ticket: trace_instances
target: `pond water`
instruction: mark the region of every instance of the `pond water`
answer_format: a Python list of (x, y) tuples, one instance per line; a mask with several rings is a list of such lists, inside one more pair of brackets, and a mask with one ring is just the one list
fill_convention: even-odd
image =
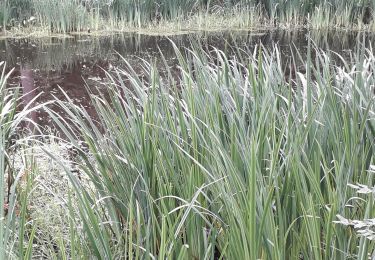
[[(307, 52), (307, 31), (275, 31), (259, 32), (239, 31), (237, 32), (203, 32), (166, 37), (135, 34), (120, 34), (100, 37), (82, 36), (76, 36), (69, 38), (13, 39), (0, 40), (0, 60), (6, 61), (8, 70), (14, 68), (9, 82), (9, 86), (21, 86), (22, 91), (25, 95), (23, 99), (24, 103), (30, 102), (35, 96), (40, 95), (37, 102), (44, 102), (50, 100), (55, 96), (59, 98), (65, 98), (59, 88), (64, 90), (72, 99), (81, 104), (93, 115), (86, 86), (94, 88), (102, 83), (105, 78), (104, 70), (110, 71), (116, 66), (120, 66), (121, 60), (120, 55), (136, 68), (139, 63), (139, 57), (149, 60), (160, 58), (160, 50), (172, 67), (176, 62), (175, 53), (172, 47), (170, 39), (181, 48), (189, 48), (193, 42), (198, 42), (207, 47), (215, 47), (222, 50), (229, 50), (228, 46), (235, 44), (241, 48), (252, 51), (255, 45), (261, 43), (265, 46), (271, 48), (273, 44), (277, 43), (286, 62), (291, 53), (297, 50), (303, 54)], [(364, 37), (367, 44), (375, 42), (375, 36), (371, 34), (359, 35), (354, 33), (332, 32), (322, 34), (318, 32), (310, 32), (311, 37), (319, 48), (333, 50), (345, 56), (352, 50), (355, 50), (359, 43)], [(44, 111), (31, 114), (32, 121), (44, 126), (51, 126), (51, 120)]]

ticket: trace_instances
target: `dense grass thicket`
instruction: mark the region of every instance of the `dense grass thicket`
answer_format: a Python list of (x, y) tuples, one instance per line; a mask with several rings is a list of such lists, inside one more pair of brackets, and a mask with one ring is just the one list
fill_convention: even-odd
[[(335, 65), (331, 56), (336, 54), (313, 49), (310, 45), (307, 60), (297, 54), (288, 66), (288, 76), (277, 46), (269, 51), (259, 46), (252, 54), (236, 48), (236, 58), (230, 58), (217, 49), (207, 53), (198, 46), (182, 54), (175, 46), (179, 72), (166, 67), (163, 75), (159, 74), (160, 69), (143, 59), (143, 70), (135, 72), (128, 63), (108, 74), (107, 94), (92, 96), (92, 103), (99, 116), (98, 123), (70, 99), (54, 101), (68, 114), (63, 118), (46, 105), (45, 109), (62, 130), (77, 153), (74, 160), (79, 172), (73, 171), (64, 156), (54, 153), (46, 142), (44, 152), (65, 170), (70, 182), (61, 193), (47, 183), (52, 177), (63, 184), (62, 176), (40, 166), (31, 151), (18, 166), (12, 164), (15, 154), (24, 149), (21, 144), (34, 146), (31, 140), (10, 142), (21, 121), (27, 119), (28, 107), (17, 113), (17, 96), (5, 88), (6, 74), (1, 79), (0, 111), (1, 135), (0, 185), (5, 192), (9, 183), (11, 193), (1, 193), (0, 202), (0, 251), (2, 259), (94, 259), (365, 259), (374, 252), (373, 216), (375, 208), (372, 194), (374, 182), (374, 114), (375, 59), (372, 49), (358, 51), (349, 59), (338, 57), (341, 62)], [(39, 196), (33, 195), (37, 189), (45, 190), (45, 200), (38, 205)], [(63, 224), (61, 231), (54, 231), (59, 224), (51, 220), (61, 219)], [(40, 215), (36, 217), (31, 211), (39, 206)], [(54, 198), (59, 199), (52, 208), (50, 201)], [(304, 68), (294, 66), (299, 59)]]
[(7, 85), (7, 81), (12, 71), (6, 73), (5, 62), (0, 63), (0, 162), (0, 188), (2, 192), (0, 194), (0, 259), (19, 259), (18, 256), (23, 256), (27, 259), (31, 258), (35, 231), (28, 221), (27, 207), (29, 203), (28, 198), (28, 194), (32, 187), (32, 181), (35, 171), (33, 158), (29, 156), (24, 156), (21, 152), (20, 156), (23, 162), (19, 167), (15, 167), (15, 154), (17, 149), (22, 150), (27, 142), (27, 138), (21, 138), (20, 133), (20, 128), (27, 121), (29, 125), (34, 124), (28, 120), (28, 115), (32, 112), (41, 108), (41, 105), (30, 108), (35, 100), (31, 100), (31, 103), (20, 109), (18, 105), (22, 98), (18, 94), (18, 89), (10, 89)]
[[(238, 19), (230, 25), (238, 27), (259, 27), (259, 25), (296, 27), (328, 28), (332, 26), (344, 28), (355, 28), (360, 29), (369, 24), (368, 28), (374, 28), (373, 13), (375, 0), (291, 0), (287, 1), (281, 0), (159, 0), (152, 1), (144, 0), (2, 0), (0, 4), (0, 23), (3, 29), (26, 26), (38, 26), (52, 32), (66, 32), (94, 30), (136, 28), (159, 24), (169, 21), (186, 23), (192, 17), (204, 17), (208, 15), (231, 18), (235, 15)], [(199, 24), (205, 28), (210, 27), (207, 20), (205, 24)], [(195, 23), (202, 23), (202, 19), (197, 19)], [(210, 21), (214, 23), (215, 19)]]
[[(78, 151), (80, 176), (88, 176), (93, 185), (88, 188), (82, 185), (79, 177), (61, 162), (68, 174), (77, 196), (76, 201), (79, 206), (79, 221), (72, 226), (70, 240), (55, 254), (68, 254), (74, 259), (89, 255), (102, 259), (134, 258), (159, 259), (346, 259), (351, 258), (366, 259), (374, 250), (372, 227), (372, 219), (375, 209), (372, 194), (374, 166), (374, 78), (375, 59), (372, 49), (356, 53), (352, 59), (335, 66), (330, 57), (336, 54), (314, 50), (316, 59), (308, 55), (301, 73), (291, 62), (289, 71), (298, 71), (286, 77), (278, 49), (266, 51), (259, 48), (249, 55), (239, 49), (237, 58), (230, 59), (217, 49), (208, 54), (198, 47), (185, 55), (176, 50), (179, 61), (180, 77), (167, 68), (167, 76), (161, 76), (155, 66), (145, 61), (142, 72), (136, 72), (128, 65), (108, 75), (108, 88), (110, 100), (104, 96), (92, 96), (92, 102), (99, 115), (100, 130), (84, 109), (70, 102), (56, 101), (69, 115), (67, 120), (47, 109)], [(79, 143), (83, 139), (89, 150), (81, 149)], [(55, 159), (60, 160), (47, 150)]]

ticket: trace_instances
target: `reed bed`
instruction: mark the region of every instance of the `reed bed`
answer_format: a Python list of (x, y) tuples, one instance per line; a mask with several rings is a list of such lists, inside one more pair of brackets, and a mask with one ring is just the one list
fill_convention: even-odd
[(258, 0), (159, 0), (153, 1), (135, 0), (13, 0), (5, 0), (1, 3), (0, 16), (0, 23), (4, 29), (10, 28), (35, 27), (50, 32), (59, 33), (96, 31), (101, 30), (132, 30), (152, 26), (166, 27), (171, 22), (182, 25), (189, 22), (199, 23), (200, 20), (206, 23), (189, 27), (196, 29), (215, 27), (216, 21), (223, 19), (230, 20), (237, 17), (238, 22), (231, 23), (231, 27), (250, 28), (257, 28), (261, 26), (294, 28), (299, 27), (304, 27), (320, 29), (326, 29), (334, 27), (346, 29), (372, 30), (374, 26), (373, 12), (375, 2), (371, 0), (352, 1), (348, 0), (296, 0), (284, 1), (266, 0), (262, 1)]
[[(337, 54), (318, 50), (309, 42), (307, 59), (297, 54), (285, 70), (277, 45), (269, 51), (260, 46), (251, 54), (238, 48), (236, 58), (230, 58), (219, 50), (204, 51), (199, 45), (183, 53), (174, 47), (179, 61), (178, 74), (166, 65), (166, 72), (161, 75), (153, 63), (143, 60), (143, 69), (137, 72), (124, 60), (125, 65), (108, 74), (107, 94), (92, 95), (92, 103), (99, 116), (98, 122), (94, 121), (82, 107), (74, 105), (72, 101), (55, 100), (68, 116), (63, 118), (46, 107), (48, 112), (76, 149), (80, 174), (74, 173), (63, 161), (46, 149), (47, 153), (65, 168), (75, 192), (81, 224), (75, 224), (72, 217), (69, 256), (74, 259), (83, 255), (104, 259), (134, 258), (159, 259), (326, 259), (367, 258), (373, 254), (374, 244), (370, 242), (374, 204), (372, 195), (374, 164), (374, 77), (375, 59), (372, 49), (361, 49), (350, 58), (337, 57), (341, 62), (334, 63), (332, 57)], [(88, 188), (79, 180), (83, 176), (88, 177), (93, 185)], [(297, 60), (303, 62), (303, 68), (295, 65)], [(83, 233), (84, 239), (76, 235)], [(87, 148), (82, 148), (82, 140)]]
[[(1, 72), (0, 77), (0, 187), (2, 191), (0, 195), (0, 259), (18, 259), (21, 257), (25, 259), (31, 259), (34, 244), (33, 243), (36, 236), (36, 229), (33, 223), (29, 218), (28, 206), (30, 202), (29, 197), (29, 193), (32, 188), (36, 170), (33, 156), (30, 154), (26, 155), (24, 152), (27, 145), (31, 143), (29, 139), (21, 134), (20, 128), (25, 126), (25, 123), (32, 128), (33, 122), (29, 120), (29, 114), (43, 106), (39, 105), (32, 107), (33, 103), (37, 97), (31, 100), (29, 105), (26, 105), (21, 108), (17, 105), (22, 101), (23, 96), (19, 94), (18, 88), (10, 88), (7, 84), (7, 80), (12, 72), (6, 73), (6, 67), (3, 61), (0, 65)], [(16, 164), (16, 156), (18, 159)]]
[[(374, 107), (375, 59), (372, 49), (359, 48), (346, 58), (332, 52), (320, 50), (309, 40), (307, 57), (295, 51), (290, 63), (286, 64), (277, 46), (269, 49), (259, 45), (251, 52), (234, 47), (230, 56), (217, 49), (205, 50), (198, 43), (183, 51), (173, 44), (179, 66), (170, 67), (165, 59), (157, 63), (140, 59), (136, 70), (123, 58), (123, 66), (107, 73), (106, 90), (98, 90), (101, 94), (91, 94), (91, 101), (98, 115), (95, 120), (82, 108), (68, 98), (54, 101), (66, 112), (63, 118), (48, 105), (17, 107), (23, 97), (6, 85), (7, 76), (4, 69), (0, 78), (0, 186), (3, 191), (0, 196), (0, 259), (36, 258), (61, 259), (128, 259), (337, 259), (374, 257), (374, 207), (373, 194), (375, 165), (374, 160)], [(22, 122), (30, 123), (28, 115), (43, 106), (67, 138), (56, 143), (44, 143), (50, 136), (27, 137), (19, 136)], [(42, 149), (47, 156), (41, 162)]]

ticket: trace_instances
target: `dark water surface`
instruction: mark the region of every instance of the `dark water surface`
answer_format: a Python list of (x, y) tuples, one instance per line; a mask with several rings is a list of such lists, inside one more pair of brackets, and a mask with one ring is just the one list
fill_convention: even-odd
[[(28, 93), (23, 99), (24, 103), (30, 102), (35, 96), (40, 95), (37, 101), (42, 102), (50, 100), (55, 96), (59, 98), (64, 97), (59, 88), (63, 89), (74, 100), (85, 107), (93, 116), (95, 111), (90, 111), (90, 103), (86, 85), (93, 89), (105, 81), (105, 74), (103, 70), (111, 71), (115, 66), (121, 66), (120, 54), (136, 68), (139, 64), (139, 57), (149, 60), (156, 60), (160, 55), (159, 49), (171, 66), (176, 63), (175, 53), (172, 47), (171, 40), (180, 48), (190, 48), (193, 42), (198, 42), (207, 47), (212, 46), (222, 50), (229, 50), (228, 46), (235, 44), (241, 48), (252, 51), (255, 45), (261, 43), (265, 46), (272, 48), (273, 44), (277, 43), (286, 62), (291, 53), (297, 50), (302, 54), (306, 53), (308, 39), (306, 31), (288, 31), (254, 32), (240, 31), (242, 32), (205, 32), (167, 37), (132, 34), (121, 34), (101, 37), (81, 36), (75, 36), (71, 38), (14, 39), (0, 40), (0, 60), (7, 61), (7, 69), (15, 68), (9, 81), (9, 86), (21, 86), (23, 94)], [(332, 32), (321, 34), (316, 31), (309, 34), (319, 48), (333, 50), (345, 56), (355, 49), (364, 38), (367, 45), (375, 42), (375, 35), (370, 34), (360, 35), (354, 33)], [(30, 116), (34, 122), (44, 126), (51, 126), (51, 120), (44, 111), (40, 111)]]

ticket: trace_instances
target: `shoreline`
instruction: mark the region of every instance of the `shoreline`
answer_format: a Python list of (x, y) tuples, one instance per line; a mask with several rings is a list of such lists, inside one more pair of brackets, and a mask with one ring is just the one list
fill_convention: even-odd
[(240, 13), (236, 18), (235, 15), (206, 15), (202, 16), (194, 16), (187, 19), (173, 21), (165, 21), (155, 24), (152, 21), (148, 26), (138, 27), (127, 24), (121, 24), (120, 26), (100, 28), (97, 29), (89, 28), (80, 31), (60, 32), (53, 32), (48, 28), (42, 26), (34, 25), (23, 27), (14, 27), (9, 30), (4, 31), (0, 31), (0, 40), (9, 39), (34, 38), (72, 38), (78, 36), (95, 36), (93, 37), (108, 36), (117, 34), (134, 33), (143, 35), (158, 36), (168, 36), (179, 35), (203, 32), (219, 32), (232, 31), (236, 32), (245, 31), (253, 32), (286, 31), (298, 31), (302, 30), (311, 31), (320, 31), (323, 33), (333, 30), (339, 32), (358, 32), (375, 33), (375, 26), (367, 25), (358, 25), (354, 24), (350, 27), (337, 26), (329, 24), (322, 26), (315, 26), (308, 22), (304, 24), (283, 22), (275, 24), (269, 20), (265, 22), (260, 22), (264, 18), (258, 18), (252, 23), (244, 22)]
[(328, 32), (359, 33), (364, 33), (375, 34), (375, 31), (360, 29), (354, 29), (334, 28), (318, 29), (306, 27), (295, 27), (291, 28), (275, 27), (264, 27), (260, 28), (256, 27), (238, 28), (205, 28), (199, 29), (165, 30), (160, 30), (154, 31), (150, 29), (128, 29), (122, 30), (118, 29), (112, 30), (102, 30), (87, 32), (52, 33), (41, 30), (36, 27), (37, 31), (33, 32), (27, 32), (23, 31), (21, 32), (7, 31), (7, 33), (0, 33), (0, 40), (13, 39), (31, 39), (54, 38), (74, 38), (78, 36), (85, 36), (100, 37), (111, 36), (121, 34), (136, 34), (150, 36), (159, 36), (163, 37), (185, 35), (206, 32), (206, 33), (225, 32), (231, 31), (234, 32), (252, 32), (255, 34), (261, 34), (274, 31), (285, 31), (289, 32), (306, 31), (314, 32), (319, 31), (323, 34)]

